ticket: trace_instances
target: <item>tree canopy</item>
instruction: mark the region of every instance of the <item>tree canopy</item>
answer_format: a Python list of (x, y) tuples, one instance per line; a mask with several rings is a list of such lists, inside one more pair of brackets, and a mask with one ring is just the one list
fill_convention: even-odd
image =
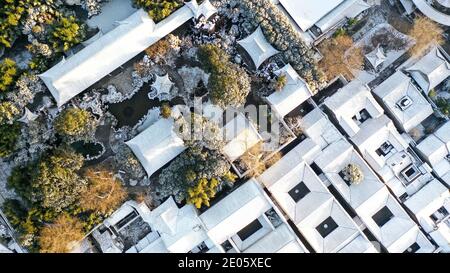
[(39, 238), (40, 252), (43, 253), (66, 253), (73, 249), (74, 246), (84, 237), (83, 226), (81, 222), (76, 218), (70, 216), (66, 214), (61, 214), (54, 223), (47, 225), (41, 230)]
[(359, 69), (363, 66), (364, 58), (362, 48), (354, 47), (354, 43), (351, 37), (345, 34), (325, 40), (319, 45), (319, 49), (323, 57), (318, 64), (328, 80), (331, 80), (340, 75), (342, 75), (349, 80), (354, 77), (349, 69)]
[(82, 42), (86, 35), (85, 31), (84, 26), (79, 23), (75, 17), (71, 16), (69, 17), (63, 17), (59, 18), (53, 26), (50, 35), (49, 39), (52, 44), (53, 48), (58, 51), (67, 51), (73, 46)]
[(28, 0), (0, 0), (0, 45), (4, 45), (2, 46), (9, 48), (13, 45), (12, 44), (18, 35), (20, 22), (21, 19), (26, 10)]
[(36, 172), (32, 180), (32, 192), (31, 197), (33, 202), (37, 202), (41, 204), (41, 206), (48, 209), (52, 209), (58, 212), (74, 203), (78, 199), (80, 195), (86, 188), (87, 182), (81, 177), (77, 173), (83, 165), (84, 159), (82, 155), (76, 153), (69, 148), (64, 147), (56, 149), (49, 155), (43, 158), (36, 166)]
[(222, 49), (216, 45), (210, 44), (199, 46), (198, 56), (205, 69), (210, 75), (208, 83), (209, 94), (213, 103), (223, 108), (230, 106), (238, 107), (244, 104), (247, 96), (250, 91), (250, 78), (245, 70), (237, 65), (231, 62), (228, 54)]
[(93, 132), (95, 126), (95, 122), (93, 117), (90, 112), (86, 110), (78, 108), (73, 107), (65, 109), (56, 119), (54, 125), (56, 130), (60, 135), (68, 137), (80, 138), (88, 135)]
[(443, 35), (443, 29), (436, 23), (430, 19), (423, 16), (415, 18), (413, 26), (409, 34), (415, 41), (415, 45), (411, 49), (411, 54), (417, 57), (423, 55), (423, 54), (431, 43), (441, 44), (444, 42)]
[(138, 7), (143, 8), (147, 11), (148, 11), (150, 17), (156, 22), (158, 22), (162, 20), (168, 16), (174, 11), (182, 5), (183, 1), (181, 0), (134, 0), (135, 5)]
[(104, 169), (95, 169), (89, 168), (83, 176), (88, 180), (88, 188), (80, 195), (80, 207), (85, 210), (91, 210), (105, 215), (112, 212), (123, 202), (127, 195), (127, 193), (120, 182), (114, 177), (112, 173)]
[(176, 201), (180, 202), (187, 198), (188, 203), (192, 203), (199, 207), (203, 205), (208, 206), (210, 199), (214, 197), (216, 192), (226, 183), (233, 183), (235, 178), (229, 170), (230, 166), (226, 159), (217, 151), (203, 150), (195, 148), (190, 148), (169, 164), (169, 166), (162, 171), (159, 177), (159, 182), (156, 189), (163, 197), (167, 196), (174, 195)]
[(6, 157), (10, 155), (14, 152), (16, 147), (16, 143), (20, 135), (20, 131), (21, 125), (17, 122), (12, 123), (14, 124), (0, 124), (0, 158), (2, 157)]
[(18, 75), (18, 69), (16, 63), (12, 59), (6, 58), (0, 63), (0, 93), (8, 91), (10, 87), (14, 84), (15, 80)]

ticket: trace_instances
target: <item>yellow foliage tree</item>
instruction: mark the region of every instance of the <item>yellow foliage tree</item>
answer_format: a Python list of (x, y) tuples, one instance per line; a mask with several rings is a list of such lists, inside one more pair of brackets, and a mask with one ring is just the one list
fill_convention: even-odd
[(205, 178), (201, 178), (196, 185), (188, 189), (187, 203), (192, 204), (199, 208), (203, 205), (210, 206), (210, 199), (215, 197), (216, 192), (219, 182), (217, 179), (213, 178), (209, 180)]
[(438, 24), (426, 17), (421, 16), (415, 19), (414, 24), (409, 34), (413, 38), (414, 38), (416, 43), (411, 49), (411, 55), (417, 57), (421, 56), (425, 52), (428, 47), (430, 43), (435, 42), (433, 43), (441, 44), (444, 42), (443, 35), (443, 30)]
[(83, 225), (77, 218), (73, 218), (65, 214), (61, 214), (54, 223), (44, 227), (41, 231), (39, 238), (40, 252), (43, 253), (66, 253), (70, 251), (76, 244), (79, 241), (84, 237)]
[(112, 173), (106, 170), (97, 170), (91, 168), (86, 171), (85, 176), (89, 183), (87, 190), (82, 193), (80, 199), (80, 207), (85, 210), (91, 210), (105, 215), (110, 213), (116, 209), (124, 201), (127, 196), (127, 193), (120, 182), (114, 177)]
[(323, 57), (318, 64), (328, 80), (330, 80), (342, 74), (346, 79), (350, 80), (354, 77), (350, 71), (350, 69), (360, 69), (363, 65), (364, 61), (363, 50), (359, 47), (354, 47), (354, 43), (351, 37), (344, 34), (345, 35), (340, 35), (330, 39), (326, 40), (320, 44), (319, 49)]

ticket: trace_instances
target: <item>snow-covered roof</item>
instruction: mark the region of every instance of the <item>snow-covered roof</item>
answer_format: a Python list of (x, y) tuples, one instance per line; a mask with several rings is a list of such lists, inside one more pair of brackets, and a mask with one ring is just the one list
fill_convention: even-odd
[(150, 212), (149, 208), (143, 203), (138, 203), (130, 200), (121, 205), (122, 206), (115, 211), (104, 221), (105, 225), (110, 226), (114, 226), (128, 215), (134, 211), (138, 212), (141, 217), (145, 220), (146, 220), (148, 215)]
[(315, 1), (308, 0), (279, 0), (281, 4), (291, 16), (297, 24), (300, 27), (302, 31), (306, 31), (310, 28), (322, 18), (344, 1), (345, 0), (322, 0), (319, 6)]
[(305, 134), (322, 148), (322, 149), (326, 147), (330, 144), (335, 142), (343, 138), (343, 137), (323, 112), (318, 108), (316, 108), (310, 112), (302, 118), (301, 128), (304, 133)]
[(302, 245), (298, 243), (296, 236), (288, 227), (288, 225), (284, 224), (277, 227), (271, 232), (243, 251), (243, 253), (304, 253), (305, 251)]
[(261, 141), (261, 137), (256, 129), (250, 121), (240, 112), (236, 117), (227, 123), (223, 128), (226, 144), (223, 149), (224, 154), (228, 157), (230, 161), (234, 161), (244, 154), (245, 152), (256, 144)]
[(156, 90), (157, 95), (165, 94), (169, 94), (171, 89), (174, 84), (170, 79), (168, 73), (163, 76), (156, 75), (156, 79), (155, 80), (152, 84), (151, 86)]
[(441, 24), (446, 26), (450, 26), (450, 15), (447, 14), (439, 11), (439, 10), (433, 7), (428, 1), (424, 0), (412, 0), (413, 2), (422, 13), (431, 19)]
[(345, 247), (338, 251), (340, 253), (377, 253), (379, 252), (369, 240), (362, 234), (361, 234), (350, 242), (350, 243), (345, 246)]
[[(263, 249), (267, 252), (274, 252), (283, 251), (283, 248), (288, 245), (288, 250), (299, 252), (305, 252), (304, 248), (301, 244), (295, 237), (293, 231), (289, 229), (287, 224), (284, 222), (275, 229), (263, 214), (274, 207), (259, 185), (254, 179), (250, 179), (207, 210), (199, 216), (205, 227), (210, 240), (219, 245), (227, 240), (231, 240), (238, 247), (240, 251), (259, 252)], [(238, 233), (247, 226), (255, 221), (259, 222), (260, 227), (246, 238), (242, 239)], [(285, 226), (286, 230), (279, 229), (281, 226)], [(292, 242), (296, 247), (291, 246)], [(285, 238), (290, 233), (289, 238)]]
[[(149, 224), (148, 219), (149, 221), (150, 209), (143, 202), (140, 203), (130, 200), (127, 201), (107, 218), (103, 222), (104, 229), (103, 230), (99, 228), (93, 230), (92, 235), (100, 247), (101, 251), (105, 253), (120, 253), (124, 251), (124, 245), (122, 241), (117, 240), (116, 236), (111, 229), (115, 230), (115, 232), (119, 232), (119, 229), (131, 223), (140, 217), (145, 223)], [(135, 246), (131, 246), (126, 252), (140, 252), (142, 248), (151, 243), (158, 236), (153, 232), (151, 232), (141, 239)], [(118, 222), (123, 222), (126, 218), (126, 221), (118, 226)], [(126, 236), (130, 235), (128, 232)]]
[(442, 213), (442, 218), (436, 221), (432, 218), (433, 214), (439, 215), (441, 213), (437, 211), (443, 207), (450, 213), (450, 194), (449, 189), (442, 184), (438, 180), (433, 180), (425, 186), (419, 191), (410, 198), (404, 202), (406, 206), (416, 217), (420, 224), (426, 232), (431, 232), (441, 226), (446, 224), (442, 222), (437, 222), (444, 220), (446, 216)]
[[(378, 172), (386, 165), (386, 162), (391, 156), (400, 151), (405, 151), (408, 147), (408, 143), (404, 140), (395, 127), (393, 123), (386, 115), (382, 115), (381, 117), (368, 121), (366, 126), (356, 135), (350, 140), (357, 146), (362, 155), (373, 169)], [(385, 154), (380, 154), (376, 151), (385, 143), (391, 144), (392, 148)]]
[(298, 223), (321, 208), (321, 205), (333, 197), (319, 179), (311, 168), (304, 162), (297, 163), (297, 165), (290, 170), (286, 170), (284, 164), (290, 164), (287, 159), (283, 158), (267, 170), (260, 176), (256, 179), (265, 185), (271, 193), (273, 197), (294, 223)]
[(11, 253), (13, 252), (1, 243), (0, 244), (0, 254)]
[(37, 119), (38, 117), (38, 115), (33, 113), (26, 107), (25, 106), (23, 116), (19, 119), (17, 120), (19, 121), (27, 124), (31, 121), (33, 121)]
[[(361, 157), (353, 148), (351, 144), (343, 139), (332, 144), (323, 150), (323, 151), (314, 161), (337, 190), (349, 204), (352, 207), (357, 211), (379, 205), (372, 197), (373, 196), (380, 191), (386, 190), (384, 185), (378, 178)], [(341, 176), (340, 173), (348, 164), (354, 164), (360, 167), (364, 177), (363, 180), (358, 184), (347, 184)]]
[(192, 18), (193, 14), (191, 10), (187, 7), (182, 7), (176, 11), (171, 15), (156, 25), (146, 12), (141, 9), (136, 12), (122, 22), (114, 29), (99, 38), (71, 57), (63, 60), (45, 72), (39, 75), (49, 89), (59, 106), (64, 104), (77, 95), (153, 44)]
[[(393, 192), (399, 197), (405, 194), (409, 195), (413, 194), (432, 178), (430, 166), (424, 163), (412, 153), (408, 149), (408, 143), (399, 133), (391, 120), (386, 115), (382, 115), (381, 117), (367, 121), (361, 128), (359, 133), (350, 139), (356, 145), (364, 158), (370, 165), (386, 183)], [(408, 170), (413, 171), (410, 177), (404, 175)]]
[(415, 8), (415, 6), (413, 2), (411, 1), (413, 0), (400, 0), (400, 2), (404, 8), (406, 12), (408, 15), (414, 12)]
[(204, 16), (206, 20), (207, 19), (217, 12), (217, 9), (213, 6), (209, 0), (204, 1), (199, 5), (197, 1), (196, 0), (192, 0), (188, 2), (185, 2), (185, 5), (189, 7), (192, 11), (194, 14), (195, 18), (200, 18), (198, 17)]
[(448, 184), (450, 184), (450, 143), (450, 120), (442, 126), (434, 133), (430, 135), (418, 144), (417, 148), (424, 157), (428, 163), (432, 166), (434, 171)]
[[(370, 118), (377, 118), (383, 114), (383, 110), (376, 101), (372, 95), (369, 88), (358, 80), (354, 80), (343, 87), (330, 97), (325, 100), (325, 105), (331, 110), (341, 126), (347, 134), (351, 137), (358, 133), (361, 123)], [(364, 114), (370, 115), (364, 119)]]
[[(365, 236), (361, 234), (358, 236), (360, 232), (350, 218), (338, 204), (336, 204), (333, 196), (314, 172), (309, 165), (304, 162), (299, 155), (297, 150), (297, 146), (263, 173), (257, 180), (264, 184), (278, 204), (307, 239), (318, 252), (336, 252), (344, 246), (343, 252), (358, 252), (363, 250), (369, 252), (376, 252)], [(326, 236), (322, 236), (317, 228), (322, 221), (328, 218), (328, 215), (332, 217), (334, 222), (338, 223), (338, 228)], [(352, 239), (357, 236), (358, 241), (353, 243)], [(351, 227), (350, 231), (345, 228)]]
[(209, 237), (214, 241), (221, 243), (230, 237), (271, 208), (271, 204), (267, 201), (260, 188), (253, 180), (248, 181), (221, 200), (199, 216), (207, 229)]
[(428, 94), (429, 91), (438, 85), (443, 81), (450, 76), (450, 64), (438, 47), (434, 47), (433, 49), (413, 65), (407, 69), (412, 75), (412, 76), (423, 90)]
[(362, 233), (350, 217), (334, 198), (331, 198), (322, 203), (320, 207), (301, 221), (296, 224), (301, 233), (307, 240), (317, 253), (330, 253), (337, 252), (361, 234)]
[(379, 205), (367, 207), (363, 210), (359, 210), (358, 214), (366, 226), (388, 251), (392, 253), (401, 253), (406, 251), (411, 247), (414, 251), (418, 246), (418, 248), (415, 252), (421, 253), (426, 252), (428, 253), (434, 251), (434, 247), (423, 234), (397, 201), (389, 192), (385, 187), (385, 190), (379, 191), (372, 197), (373, 203)]
[(446, 8), (450, 8), (450, 0), (437, 0), (437, 2), (443, 6), (448, 7)]
[(308, 87), (306, 83), (297, 73), (289, 63), (281, 69), (275, 72), (278, 75), (285, 75), (287, 80), (286, 84), (281, 91), (276, 91), (270, 95), (266, 98), (271, 107), (277, 112), (280, 117), (283, 117), (289, 113), (305, 101), (312, 96), (312, 94)]
[(382, 48), (383, 47), (377, 46), (374, 50), (365, 55), (366, 59), (367, 59), (374, 69), (377, 69), (379, 65), (381, 65), (386, 59), (387, 58)]
[(207, 239), (206, 231), (203, 228), (201, 222), (198, 217), (196, 209), (191, 205), (186, 205), (181, 208), (178, 207), (172, 197), (171, 197), (151, 212), (150, 221), (151, 225), (154, 230), (157, 230), (161, 237), (167, 250), (173, 253), (186, 253)]
[(429, 116), (433, 113), (433, 109), (429, 103), (411, 81), (411, 79), (402, 72), (398, 71), (391, 76), (373, 90), (373, 91), (382, 101), (396, 119), (398, 123), (402, 126), (403, 130), (407, 132), (418, 125)]
[(315, 24), (323, 33), (330, 29), (342, 20), (346, 18), (353, 18), (372, 6), (362, 0), (346, 0), (339, 5), (339, 6), (334, 9), (321, 19), (315, 23)]
[(266, 39), (260, 26), (252, 34), (242, 40), (238, 41), (239, 46), (240, 45), (245, 49), (252, 59), (257, 69), (265, 60), (276, 54), (280, 52), (274, 48)]
[(132, 150), (143, 166), (149, 176), (150, 176), (186, 149), (183, 141), (174, 131), (174, 122), (173, 118), (166, 119), (162, 118), (146, 129), (141, 133), (126, 143)]

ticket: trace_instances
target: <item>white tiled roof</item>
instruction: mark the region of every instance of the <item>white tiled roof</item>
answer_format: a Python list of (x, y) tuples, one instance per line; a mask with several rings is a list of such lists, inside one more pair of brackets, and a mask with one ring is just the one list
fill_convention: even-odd
[(59, 107), (89, 87), (144, 50), (148, 47), (167, 35), (187, 21), (192, 18), (193, 14), (191, 10), (185, 6), (176, 11), (167, 18), (156, 25), (146, 12), (141, 9), (136, 12), (122, 22), (114, 29), (99, 38), (74, 55), (67, 59), (62, 61), (39, 76), (47, 86), (58, 104)]
[(287, 79), (287, 82), (283, 89), (279, 91), (276, 91), (270, 95), (266, 98), (269, 103), (273, 109), (277, 112), (280, 117), (283, 117), (300, 105), (305, 101), (313, 95), (307, 86), (306, 82), (300, 77), (290, 64), (289, 64), (284, 67), (276, 72), (279, 75), (285, 75)]
[(265, 60), (266, 60), (272, 56), (280, 52), (274, 48), (266, 39), (262, 31), (261, 27), (258, 27), (254, 33), (247, 37), (239, 41), (238, 40), (238, 44), (242, 46), (247, 52), (251, 57), (257, 69)]
[(318, 5), (314, 1), (308, 0), (280, 0), (281, 5), (284, 7), (298, 25), (303, 31), (306, 31), (322, 18), (344, 1), (345, 0), (324, 0)]
[(174, 131), (174, 122), (173, 118), (166, 119), (162, 118), (134, 138), (125, 143), (132, 149), (132, 150), (143, 166), (149, 177), (151, 175), (185, 150), (184, 142)]
[(330, 97), (327, 98), (324, 103), (332, 112), (345, 132), (351, 137), (358, 133), (359, 129), (359, 125), (352, 118), (364, 109), (368, 112), (371, 118), (377, 118), (383, 114), (383, 109), (378, 104), (372, 95), (369, 88), (358, 80), (354, 80), (343, 87)]
[[(381, 99), (396, 119), (398, 123), (402, 126), (404, 131), (408, 132), (413, 128), (418, 125), (429, 116), (433, 113), (433, 109), (429, 103), (412, 83), (410, 78), (400, 71), (399, 70), (374, 89), (374, 93)], [(412, 104), (405, 109), (399, 108), (398, 103), (404, 98), (410, 99), (409, 100)]]
[(432, 89), (438, 85), (444, 80), (450, 76), (450, 64), (438, 47), (434, 47), (431, 51), (424, 56), (412, 66), (407, 69), (412, 75), (412, 76), (423, 90), (427, 93)]

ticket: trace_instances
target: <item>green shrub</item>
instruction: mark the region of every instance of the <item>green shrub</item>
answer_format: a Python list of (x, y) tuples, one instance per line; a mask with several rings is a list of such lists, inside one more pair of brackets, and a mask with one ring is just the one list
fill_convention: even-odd
[(0, 93), (3, 92), (9, 91), (9, 89), (15, 82), (15, 80), (18, 76), (18, 69), (16, 63), (12, 59), (6, 58), (0, 63)]
[(244, 104), (250, 91), (250, 78), (244, 69), (231, 62), (228, 54), (224, 50), (213, 44), (199, 46), (198, 56), (206, 71), (211, 74), (208, 83), (209, 95), (213, 103), (223, 108), (230, 106), (238, 107)]
[(77, 21), (75, 17), (71, 16), (69, 17), (62, 17), (58, 19), (52, 27), (49, 39), (52, 45), (55, 50), (61, 52), (69, 50), (72, 47), (82, 42), (86, 35), (84, 26)]
[(158, 22), (164, 19), (181, 6), (183, 2), (182, 0), (134, 0), (134, 3), (137, 7), (142, 8), (148, 12), (150, 17), (156, 22)]
[(167, 103), (163, 103), (160, 108), (160, 112), (162, 117), (166, 119), (170, 118), (171, 116), (171, 108), (169, 104)]
[(0, 0), (0, 46), (3, 46), (9, 48), (20, 33), (19, 28), (21, 19), (22, 19), (29, 1), (25, 0)]
[(74, 107), (65, 109), (55, 120), (55, 124), (54, 125), (57, 133), (63, 136), (68, 137), (80, 138), (88, 135), (93, 133), (95, 128), (95, 121), (92, 115), (86, 110)]
[(428, 95), (431, 99), (435, 99), (437, 95), (437, 91), (436, 93), (435, 89), (431, 89), (428, 94)]
[(346, 29), (345, 29), (341, 27), (342, 28), (337, 29), (333, 35), (333, 37), (337, 37), (346, 35), (347, 33)]
[(181, 202), (186, 199), (190, 203), (194, 204), (198, 207), (204, 205), (208, 206), (210, 199), (214, 197), (215, 193), (226, 183), (228, 184), (234, 182), (235, 176), (229, 172), (230, 165), (224, 157), (218, 151), (199, 151), (202, 149), (189, 148), (173, 161), (170, 164), (167, 168), (163, 169), (159, 177), (159, 182), (156, 187), (157, 192), (163, 197), (173, 195), (177, 202)]
[(450, 116), (450, 101), (443, 98), (439, 98), (436, 100), (436, 104), (439, 108), (443, 115)]

